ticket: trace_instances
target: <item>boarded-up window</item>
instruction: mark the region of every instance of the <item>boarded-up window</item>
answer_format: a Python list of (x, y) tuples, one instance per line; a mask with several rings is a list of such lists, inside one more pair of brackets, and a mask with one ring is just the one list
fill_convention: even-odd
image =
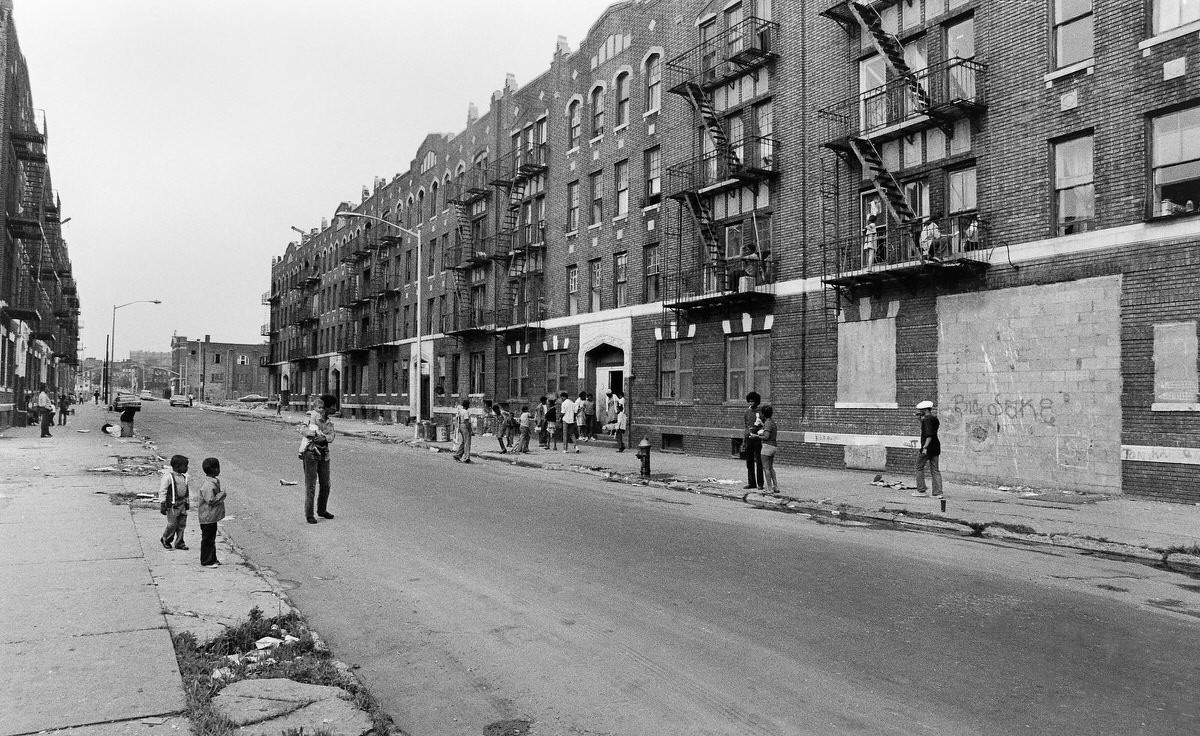
[(1198, 354), (1197, 321), (1163, 323), (1154, 325), (1154, 362), (1155, 368), (1154, 405), (1171, 404), (1197, 404), (1200, 381), (1198, 374)]
[(889, 318), (855, 322), (846, 322), (839, 325), (838, 338), (838, 384), (837, 405), (896, 405), (896, 320)]

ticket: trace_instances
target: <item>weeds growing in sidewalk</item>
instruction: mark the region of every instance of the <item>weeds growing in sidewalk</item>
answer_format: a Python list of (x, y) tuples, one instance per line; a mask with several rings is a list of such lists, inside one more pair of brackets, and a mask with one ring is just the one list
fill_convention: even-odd
[[(237, 731), (234, 725), (213, 711), (212, 699), (227, 685), (240, 680), (281, 678), (303, 683), (338, 687), (350, 693), (353, 704), (371, 717), (375, 734), (382, 736), (391, 733), (391, 722), (372, 695), (349, 673), (348, 669), (333, 660), (329, 652), (321, 648), (301, 617), (294, 613), (267, 619), (258, 607), (251, 610), (247, 619), (207, 644), (201, 646), (190, 632), (183, 632), (172, 637), (185, 690), (187, 714), (192, 723), (194, 736), (231, 736)], [(282, 637), (284, 631), (296, 637), (297, 641), (287, 641), (271, 649), (267, 655), (243, 655), (260, 652), (254, 643), (266, 636)], [(321, 736), (328, 733), (322, 730), (305, 732), (303, 736)]]
[(1162, 550), (1164, 557), (1176, 554), (1183, 554), (1195, 556), (1200, 556), (1200, 544), (1193, 544), (1189, 545), (1174, 545), (1167, 547)]

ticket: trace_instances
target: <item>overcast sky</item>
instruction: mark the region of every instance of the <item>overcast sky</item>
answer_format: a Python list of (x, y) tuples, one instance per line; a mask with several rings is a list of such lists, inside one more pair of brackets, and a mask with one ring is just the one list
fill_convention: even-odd
[(558, 35), (565, 35), (573, 50), (611, 0), (193, 0), (15, 0), (15, 20), (21, 48), (29, 65), (34, 107), (46, 109), (51, 174), (63, 203), (64, 230), (82, 303), (81, 345), (84, 357), (103, 357), (115, 305), (136, 300), (162, 299), (163, 305), (137, 304), (117, 310), (115, 349), (121, 359), (132, 349), (167, 351), (172, 333), (229, 342), (262, 342), (259, 327), (268, 321), (260, 296), (269, 289), (269, 263), (296, 235), (288, 227), (314, 228), (344, 200), (358, 200), (363, 185), (406, 169), (427, 133), (462, 130), (470, 101), (483, 111), (510, 71), (522, 86), (549, 67)]

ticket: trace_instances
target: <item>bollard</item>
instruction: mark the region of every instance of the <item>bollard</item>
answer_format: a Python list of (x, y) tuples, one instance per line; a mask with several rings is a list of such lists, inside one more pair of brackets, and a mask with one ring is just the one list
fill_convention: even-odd
[(643, 438), (638, 446), (635, 454), (640, 460), (641, 466), (640, 475), (644, 477), (649, 477), (651, 473), (650, 466), (650, 451), (651, 445), (647, 439)]

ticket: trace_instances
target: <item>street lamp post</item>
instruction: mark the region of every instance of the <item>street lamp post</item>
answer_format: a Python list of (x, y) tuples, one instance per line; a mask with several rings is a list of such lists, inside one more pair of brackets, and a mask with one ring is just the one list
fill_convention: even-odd
[[(412, 404), (412, 414), (415, 419), (414, 426), (414, 438), (419, 438), (422, 396), (421, 379), (422, 344), (423, 340), (422, 327), (422, 314), (424, 278), (422, 268), (422, 245), (420, 232), (411, 230), (380, 217), (343, 210), (334, 215), (347, 218), (359, 218), (381, 223), (389, 226), (416, 239), (416, 273), (417, 277), (415, 342), (416, 346), (416, 359), (415, 363), (416, 389), (413, 393), (415, 399)], [(432, 417), (433, 399), (433, 367), (431, 358), (430, 365), (430, 412)]]
[(106, 353), (104, 373), (104, 396), (106, 403), (110, 400), (111, 378), (111, 364), (115, 363), (115, 329), (116, 313), (118, 309), (135, 304), (143, 303), (162, 304), (161, 300), (139, 300), (113, 306), (112, 323)]

